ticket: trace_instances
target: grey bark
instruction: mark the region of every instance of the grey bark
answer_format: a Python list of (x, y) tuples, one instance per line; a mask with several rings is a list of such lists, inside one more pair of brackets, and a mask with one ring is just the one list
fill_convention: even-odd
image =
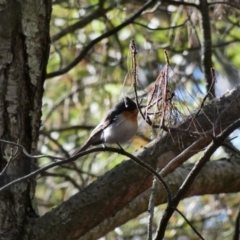
[[(221, 160), (208, 162), (203, 169), (188, 192), (186, 198), (193, 196), (199, 195), (210, 194), (225, 193), (240, 192), (240, 158), (232, 158), (227, 160)], [(99, 238), (105, 235), (109, 232), (113, 230), (117, 227), (122, 225), (128, 221), (135, 218), (142, 213), (147, 211), (148, 207), (149, 197), (150, 199), (151, 188), (142, 193), (134, 199), (122, 209), (113, 216), (104, 220), (98, 225), (83, 236), (78, 239), (83, 240), (94, 240)], [(179, 167), (165, 178), (173, 194), (177, 191), (194, 165), (190, 164), (189, 165)], [(166, 196), (165, 191), (162, 185), (158, 183), (158, 187), (156, 192), (155, 205), (166, 203)]]
[[(48, 58), (49, 50), (49, 22), (51, 10), (51, 1), (32, 1), (0, 0), (0, 7), (1, 12), (0, 17), (0, 138), (22, 144), (30, 152), (35, 153), (36, 151), (41, 115), (41, 105), (43, 90), (43, 84), (45, 76), (45, 70)], [(34, 207), (35, 181), (31, 180), (12, 187), (0, 193), (0, 239), (3, 240), (25, 239), (31, 222), (37, 216)], [(4, 173), (0, 175), (0, 186), (26, 174), (36, 167), (34, 161), (26, 158), (22, 152), (17, 150), (11, 146), (1, 143), (0, 146), (0, 173), (11, 158), (10, 165)], [(13, 158), (10, 156), (15, 153)]]

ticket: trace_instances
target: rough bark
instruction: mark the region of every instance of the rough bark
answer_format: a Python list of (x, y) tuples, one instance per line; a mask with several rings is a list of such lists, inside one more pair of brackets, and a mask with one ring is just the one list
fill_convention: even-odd
[[(122, 209), (136, 197), (150, 187), (152, 182), (152, 175), (144, 169), (141, 168), (131, 161), (125, 161), (74, 196), (59, 206), (38, 219), (35, 223), (32, 234), (31, 239), (38, 240), (49, 239), (77, 239), (86, 234), (92, 229), (105, 220), (109, 219)], [(195, 126), (198, 130), (207, 131), (214, 129), (216, 134), (227, 127), (230, 123), (239, 118), (240, 106), (240, 86), (236, 89), (227, 93), (222, 97), (214, 100), (209, 104), (206, 105), (197, 117), (195, 121)], [(135, 154), (139, 158), (155, 168), (157, 164), (161, 168), (175, 156), (195, 141), (199, 139), (185, 135), (185, 136), (173, 131), (171, 135), (167, 135), (151, 143)], [(235, 191), (239, 191), (239, 185), (231, 184), (231, 188), (218, 184), (212, 185), (210, 189), (207, 181), (203, 179), (205, 185), (197, 191), (190, 191), (188, 195), (198, 194)], [(211, 138), (205, 137), (199, 144), (199, 150), (208, 145)], [(184, 128), (189, 126), (192, 120), (189, 118), (184, 123), (180, 124), (179, 128)], [(185, 155), (186, 159), (196, 153), (189, 150), (189, 155)], [(228, 181), (234, 182), (236, 178)], [(181, 136), (181, 144), (178, 142)], [(219, 181), (219, 178), (212, 181)], [(58, 231), (54, 230), (58, 227)]]
[[(46, 65), (48, 60), (49, 50), (49, 24), (51, 9), (51, 1), (44, 0), (38, 1), (32, 1), (2, 0), (0, 3), (1, 10), (0, 19), (0, 138), (2, 139), (20, 143), (30, 152), (35, 153), (36, 151), (41, 115), (41, 105)], [(0, 194), (0, 239), (5, 240), (24, 239), (30, 226), (31, 219), (37, 217), (34, 208), (35, 180), (30, 182), (24, 182), (8, 189)], [(12, 153), (16, 153), (10, 163), (6, 171), (0, 175), (0, 187), (5, 184), (28, 173), (35, 168), (34, 161), (26, 158), (22, 152), (6, 144), (0, 143), (0, 171), (2, 171), (11, 157)]]
[[(240, 190), (240, 158), (232, 158), (227, 160), (212, 161), (207, 163), (203, 169), (188, 192), (186, 198), (192, 196), (210, 194), (226, 193), (239, 192)], [(137, 197), (121, 210), (111, 217), (106, 219), (82, 237), (79, 238), (79, 240), (94, 240), (99, 238), (105, 235), (109, 232), (113, 230), (117, 227), (122, 225), (128, 221), (135, 218), (142, 213), (148, 211), (148, 206), (151, 190), (152, 189), (148, 189)], [(189, 173), (193, 166), (192, 164), (188, 164), (190, 165), (179, 167), (165, 178), (173, 194), (177, 191)], [(162, 185), (158, 183), (158, 188), (156, 192), (155, 205), (166, 203), (166, 196), (165, 191)]]

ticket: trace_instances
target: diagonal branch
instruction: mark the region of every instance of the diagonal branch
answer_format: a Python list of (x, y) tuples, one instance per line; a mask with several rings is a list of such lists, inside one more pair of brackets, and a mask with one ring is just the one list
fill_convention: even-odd
[(126, 26), (131, 23), (142, 14), (142, 12), (152, 5), (154, 3), (158, 1), (156, 0), (149, 0), (135, 13), (121, 24), (105, 33), (95, 39), (86, 45), (86, 46), (81, 52), (69, 65), (62, 69), (58, 71), (47, 74), (46, 78), (50, 78), (58, 76), (63, 74), (67, 72), (78, 64), (86, 55), (91, 48), (99, 42), (104, 39), (114, 34)]
[[(239, 159), (232, 158), (228, 160), (218, 160), (207, 162), (207, 163), (194, 182), (192, 186), (185, 196), (184, 198), (192, 197), (192, 196), (208, 194), (228, 193), (239, 192), (240, 190), (240, 163)], [(148, 203), (151, 192), (151, 189), (149, 189), (144, 192), (135, 198), (127, 205), (113, 216), (104, 220), (98, 225), (78, 240), (83, 240), (87, 239), (92, 240), (97, 239), (105, 235), (109, 232), (113, 230), (117, 227), (122, 225), (130, 220), (135, 218), (144, 212), (148, 211)], [(170, 187), (173, 194), (180, 187), (192, 168), (193, 168), (193, 164), (188, 164), (178, 168), (173, 172), (166, 177), (165, 180)], [(157, 189), (155, 199), (155, 206), (166, 203), (166, 195), (162, 194), (164, 190), (161, 184), (157, 184)], [(207, 180), (206, 181), (206, 176), (209, 176)], [(218, 184), (214, 183), (218, 182)]]
[(67, 27), (60, 32), (53, 36), (51, 39), (52, 42), (58, 41), (61, 38), (70, 33), (72, 33), (78, 29), (80, 29), (84, 27), (96, 18), (98, 18), (105, 15), (109, 10), (113, 9), (116, 5), (115, 1), (111, 6), (105, 9), (98, 7), (100, 8), (98, 8), (90, 14), (84, 18), (77, 22)]
[(164, 236), (167, 226), (169, 220), (172, 215), (177, 207), (180, 201), (184, 196), (187, 192), (202, 169), (206, 163), (210, 158), (212, 155), (224, 140), (226, 138), (235, 130), (240, 127), (240, 119), (238, 119), (232, 124), (228, 127), (217, 137), (212, 142), (208, 147), (202, 157), (198, 160), (178, 191), (171, 201), (168, 205), (164, 213), (155, 238), (156, 240), (160, 240), (164, 238)]

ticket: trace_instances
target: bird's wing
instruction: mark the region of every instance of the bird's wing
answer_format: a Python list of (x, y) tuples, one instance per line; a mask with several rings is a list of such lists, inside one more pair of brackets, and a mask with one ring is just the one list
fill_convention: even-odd
[(92, 132), (89, 138), (89, 139), (95, 136), (101, 132), (105, 129), (113, 122), (116, 120), (116, 114), (114, 110), (110, 111), (109, 111), (107, 115), (105, 117), (95, 128)]

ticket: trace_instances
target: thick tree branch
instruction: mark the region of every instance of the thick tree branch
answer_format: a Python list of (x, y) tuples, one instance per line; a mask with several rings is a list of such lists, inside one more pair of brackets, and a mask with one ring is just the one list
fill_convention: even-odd
[[(237, 192), (240, 191), (240, 181), (239, 177), (240, 171), (240, 159), (232, 159), (227, 161), (225, 160), (211, 161), (206, 164), (200, 173), (187, 193), (185, 197), (186, 198), (198, 195), (210, 194), (227, 193)], [(110, 218), (105, 220), (86, 234), (79, 240), (92, 240), (97, 239), (106, 234), (117, 227), (136, 217), (147, 210), (151, 189), (148, 189), (136, 198), (130, 203), (120, 211)], [(180, 167), (170, 174), (165, 178), (170, 187), (172, 192), (175, 193), (180, 187), (192, 168), (194, 164), (188, 164), (188, 165)], [(164, 194), (164, 190), (161, 184), (157, 184), (158, 186), (155, 200), (157, 205), (161, 204), (166, 203), (166, 195)]]

